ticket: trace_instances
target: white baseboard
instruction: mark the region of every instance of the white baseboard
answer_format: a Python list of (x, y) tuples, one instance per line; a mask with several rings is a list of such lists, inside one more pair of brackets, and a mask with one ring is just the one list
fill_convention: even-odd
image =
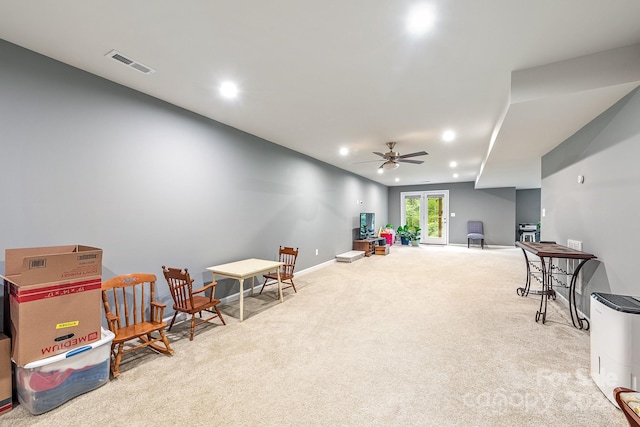
[[(238, 291), (237, 293), (226, 296), (227, 297), (220, 298), (221, 304), (224, 305), (231, 302), (238, 301), (240, 296)], [(246, 297), (250, 295), (251, 293), (251, 288), (244, 290), (244, 296)], [(259, 292), (259, 290), (262, 285), (263, 284), (259, 284), (254, 287), (254, 292)]]
[[(174, 325), (182, 322), (188, 319), (186, 313), (178, 313), (175, 320)], [(162, 319), (167, 325), (167, 330), (173, 318), (173, 314), (169, 316)]]
[[(556, 301), (559, 297), (562, 301), (563, 305), (564, 305), (568, 308), (570, 308), (569, 304), (569, 300), (563, 295), (557, 291), (556, 292)], [(590, 318), (583, 313), (582, 311), (578, 310), (577, 311), (578, 313), (581, 318), (585, 318), (586, 319), (590, 322)]]
[(336, 262), (335, 258), (325, 262), (308, 268), (300, 271), (296, 271), (295, 274), (296, 275), (300, 276), (326, 267)]

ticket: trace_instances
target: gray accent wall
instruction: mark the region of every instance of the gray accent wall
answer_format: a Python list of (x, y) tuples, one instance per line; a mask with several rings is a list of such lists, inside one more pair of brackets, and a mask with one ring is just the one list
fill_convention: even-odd
[[(568, 239), (583, 241), (583, 251), (595, 254), (599, 259), (586, 263), (584, 270), (585, 288), (577, 299), (581, 310), (588, 315), (591, 292), (601, 292), (640, 296), (640, 285), (638, 277), (636, 231), (640, 208), (640, 169), (637, 164), (640, 157), (640, 91), (636, 89), (542, 158), (542, 175), (541, 206), (545, 213), (541, 220), (541, 232), (543, 240), (551, 240), (566, 245)], [(578, 183), (578, 176), (584, 176), (584, 183)], [(567, 292), (563, 289), (558, 290), (566, 296)]]
[(449, 190), (449, 213), (455, 213), (455, 217), (449, 216), (449, 244), (467, 244), (467, 220), (478, 220), (483, 221), (486, 245), (514, 245), (513, 231), (515, 227), (516, 209), (516, 188), (474, 189), (474, 182), (463, 182), (461, 183), (437, 184), (429, 184), (414, 186), (389, 187), (389, 214), (390, 222), (396, 227), (400, 225), (401, 211), (401, 193), (415, 191), (432, 191)]
[[(352, 249), (352, 230), (359, 226), (360, 211), (374, 212), (381, 221), (386, 221), (388, 205), (387, 187), (344, 171), (265, 140), (0, 40), (0, 148), (3, 180), (0, 195), (3, 204), (0, 225), (0, 273), (4, 273), (4, 249), (78, 243), (103, 248), (103, 277), (141, 271), (158, 275), (161, 301), (169, 302), (170, 296), (162, 275), (161, 266), (188, 267), (197, 284), (212, 280), (207, 266), (255, 257), (276, 260), (279, 245), (299, 247), (298, 272), (334, 259), (335, 255)], [(238, 292), (237, 281), (221, 280), (215, 296), (224, 297)]]

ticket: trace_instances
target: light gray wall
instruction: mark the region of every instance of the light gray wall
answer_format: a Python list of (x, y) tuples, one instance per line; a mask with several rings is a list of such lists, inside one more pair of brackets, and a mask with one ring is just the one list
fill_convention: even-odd
[(514, 245), (513, 231), (515, 226), (516, 193), (515, 188), (475, 189), (473, 182), (464, 182), (462, 183), (436, 184), (429, 184), (414, 186), (389, 187), (389, 206), (388, 210), (390, 221), (396, 227), (400, 225), (401, 209), (400, 193), (412, 191), (426, 191), (449, 190), (449, 212), (457, 214), (453, 218), (449, 216), (449, 243), (456, 244), (467, 244), (467, 220), (479, 220), (483, 221), (486, 245)]
[[(584, 269), (586, 288), (578, 299), (579, 305), (585, 314), (589, 314), (589, 297), (592, 292), (602, 292), (640, 296), (640, 284), (638, 277), (636, 242), (636, 226), (640, 210), (640, 169), (637, 164), (640, 157), (640, 93), (637, 89), (620, 101), (542, 158), (542, 179), (541, 206), (546, 214), (542, 219), (541, 232), (543, 240), (551, 240), (566, 245), (568, 239), (583, 241), (583, 250), (595, 254), (599, 260), (587, 262)], [(576, 178), (580, 175), (584, 176), (584, 183), (580, 184)]]
[[(301, 248), (296, 270), (302, 270), (334, 259), (335, 255), (352, 249), (352, 229), (358, 227), (360, 211), (376, 212), (376, 218), (386, 219), (388, 202), (386, 187), (282, 147), (0, 40), (0, 144), (3, 180), (0, 191), (3, 206), (0, 227), (0, 273), (4, 273), (4, 249), (11, 248), (58, 245), (76, 243), (100, 247), (104, 250), (104, 277), (140, 271), (158, 275), (161, 301), (170, 299), (161, 271), (162, 264), (189, 268), (198, 284), (212, 279), (205, 267), (251, 257), (276, 259), (279, 244)], [(237, 283), (226, 280), (217, 287), (216, 297), (237, 293)]]
[(520, 236), (518, 232), (519, 230), (519, 224), (526, 223), (536, 224), (540, 222), (541, 208), (541, 189), (526, 189), (522, 190), (516, 190), (516, 221), (515, 240), (518, 240)]

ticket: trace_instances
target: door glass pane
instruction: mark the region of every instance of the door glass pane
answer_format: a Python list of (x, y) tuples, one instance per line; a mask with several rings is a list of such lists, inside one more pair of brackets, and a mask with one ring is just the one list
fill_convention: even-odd
[(421, 199), (419, 195), (414, 197), (405, 197), (405, 217), (406, 225), (411, 229), (415, 229), (415, 227), (420, 227), (420, 203)]
[(443, 197), (438, 196), (436, 197), (428, 197), (427, 201), (428, 203), (428, 216), (427, 220), (428, 224), (428, 238), (439, 238), (443, 237)]

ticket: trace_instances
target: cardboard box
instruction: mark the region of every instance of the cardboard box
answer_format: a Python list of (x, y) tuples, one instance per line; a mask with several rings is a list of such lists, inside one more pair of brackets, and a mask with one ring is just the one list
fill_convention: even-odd
[(30, 412), (35, 415), (41, 414), (57, 407), (77, 396), (95, 389), (105, 384), (109, 379), (109, 371), (111, 343), (114, 337), (114, 333), (103, 329), (101, 339), (91, 344), (51, 357), (32, 362), (22, 367), (16, 367), (15, 372), (17, 396), (19, 401)]
[(0, 334), (0, 415), (12, 409), (12, 382), (10, 353), (11, 351), (11, 342), (10, 338), (3, 334)]
[(17, 366), (66, 352), (100, 339), (101, 333), (101, 296), (102, 250), (98, 248), (76, 245), (49, 247), (14, 249), (6, 249), (5, 290), (9, 290), (10, 332), (13, 343), (11, 356)]

